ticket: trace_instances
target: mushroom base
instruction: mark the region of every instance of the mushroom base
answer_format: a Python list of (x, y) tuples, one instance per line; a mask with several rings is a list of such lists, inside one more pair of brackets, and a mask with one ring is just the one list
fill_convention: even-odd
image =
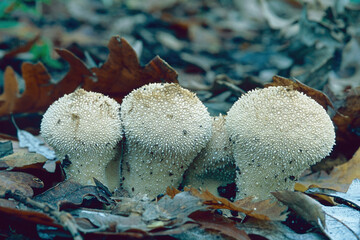
[(216, 196), (219, 196), (218, 191), (218, 187), (222, 186), (226, 186), (228, 184), (235, 182), (235, 164), (228, 164), (215, 168), (214, 169), (208, 170), (204, 173), (200, 174), (195, 173), (199, 169), (189, 169), (193, 167), (191, 164), (188, 170), (186, 174), (185, 172), (184, 186), (189, 186), (197, 188), (206, 189)]
[(103, 184), (108, 187), (110, 191), (114, 191), (118, 187), (120, 186), (120, 160), (118, 156), (118, 151), (114, 151), (110, 152), (102, 153), (90, 151), (85, 153), (80, 153), (72, 155), (68, 154), (71, 164), (64, 169), (68, 178), (72, 178), (74, 181), (78, 182), (83, 185), (95, 185), (93, 178), (95, 178)]
[(236, 199), (242, 199), (251, 196), (255, 196), (256, 200), (275, 199), (271, 193), (272, 192), (287, 190), (293, 191), (297, 177), (280, 174), (277, 172), (270, 172), (269, 169), (262, 169), (254, 168), (241, 173), (237, 172), (236, 180), (236, 184), (239, 192), (237, 194)]
[(127, 149), (124, 154), (122, 169), (122, 187), (128, 192), (131, 197), (141, 194), (146, 194), (149, 198), (154, 198), (160, 194), (164, 194), (167, 188), (172, 186), (177, 188), (180, 184), (184, 173), (190, 164), (191, 156), (186, 156), (175, 158), (173, 157), (170, 159), (165, 156), (161, 156), (138, 151), (135, 149)]

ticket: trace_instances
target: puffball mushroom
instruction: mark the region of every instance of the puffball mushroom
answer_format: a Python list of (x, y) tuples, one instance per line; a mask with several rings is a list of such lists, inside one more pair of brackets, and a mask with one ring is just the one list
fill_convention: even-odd
[(271, 87), (263, 89), (251, 91), (239, 98), (228, 112), (227, 120), (225, 124), (236, 163), (240, 170), (237, 176), (237, 184), (239, 191), (237, 198), (242, 198), (253, 195), (260, 199), (271, 198), (270, 192), (282, 190), (293, 190), (295, 181), (305, 169), (319, 161), (330, 153), (335, 142), (335, 134), (333, 124), (325, 110), (316, 101), (302, 93), (285, 87)]
[(206, 146), (194, 160), (185, 174), (184, 185), (190, 185), (197, 188), (208, 189), (213, 195), (218, 195), (218, 187), (226, 185), (235, 181), (235, 162), (232, 155), (227, 133), (225, 130), (225, 125), (226, 117), (221, 115), (213, 118), (212, 131), (212, 135), (211, 139)]
[(97, 179), (112, 190), (120, 186), (120, 159), (118, 158), (119, 148), (119, 143), (122, 138), (122, 124), (120, 118), (120, 104), (114, 100), (100, 93), (90, 92), (80, 89), (73, 92), (60, 98), (51, 105), (44, 114), (41, 124), (41, 133), (47, 143), (54, 148), (57, 158), (62, 159), (67, 155), (71, 163), (65, 170), (67, 174), (80, 183), (85, 185), (94, 184), (93, 177)]
[(121, 107), (121, 116), (123, 123), (126, 140), (122, 174), (123, 178), (123, 188), (128, 191), (131, 196), (139, 194), (146, 194), (150, 197), (156, 197), (157, 195), (165, 192), (168, 186), (172, 186), (176, 187), (180, 184), (183, 175), (185, 171), (196, 156), (206, 145), (211, 138), (212, 120), (206, 108), (195, 94), (181, 87), (177, 84), (168, 84), (153, 83), (141, 87), (133, 91), (124, 98)]

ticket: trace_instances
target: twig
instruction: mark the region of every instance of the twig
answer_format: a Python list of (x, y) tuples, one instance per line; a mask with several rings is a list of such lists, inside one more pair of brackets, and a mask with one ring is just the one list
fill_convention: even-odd
[(25, 196), (20, 192), (17, 190), (13, 191), (7, 190), (5, 193), (5, 198), (11, 198), (15, 199), (15, 200), (33, 208), (41, 209), (44, 213), (49, 214), (57, 219), (64, 228), (65, 229), (69, 231), (72, 236), (74, 240), (81, 240), (83, 239), (78, 230), (79, 228), (72, 215), (68, 213), (63, 211), (59, 211), (55, 208), (49, 204), (45, 203), (38, 202), (30, 198)]

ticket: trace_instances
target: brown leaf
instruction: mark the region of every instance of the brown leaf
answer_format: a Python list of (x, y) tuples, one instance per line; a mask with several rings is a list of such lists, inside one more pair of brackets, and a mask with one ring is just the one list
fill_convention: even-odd
[(280, 205), (276, 202), (271, 203), (270, 200), (265, 200), (258, 202), (253, 202), (253, 197), (249, 197), (244, 199), (239, 200), (233, 203), (228, 200), (224, 198), (214, 196), (207, 190), (201, 192), (194, 188), (186, 189), (186, 190), (190, 191), (192, 195), (196, 196), (203, 200), (205, 204), (209, 205), (212, 209), (227, 209), (244, 213), (249, 216), (253, 217), (257, 219), (263, 220), (284, 221), (288, 215), (284, 213), (286, 211), (286, 207)]
[(55, 86), (51, 94), (57, 96), (52, 99), (56, 100), (61, 97), (66, 93), (67, 94), (73, 92), (78, 86), (84, 82), (86, 78), (91, 77), (93, 74), (79, 58), (69, 51), (65, 49), (56, 49), (56, 52), (65, 60), (69, 63), (70, 69), (63, 79)]
[(335, 108), (327, 96), (322, 92), (318, 90), (312, 88), (302, 83), (297, 80), (294, 81), (290, 79), (279, 76), (277, 76), (277, 75), (272, 78), (273, 82), (265, 85), (265, 87), (276, 86), (281, 86), (290, 87), (293, 89), (303, 93), (308, 96), (315, 100), (317, 102), (318, 102), (326, 111), (328, 106)]
[(13, 113), (15, 107), (15, 103), (17, 98), (18, 93), (19, 95), (18, 85), (15, 74), (14, 70), (9, 66), (5, 68), (4, 77), (4, 87), (3, 94), (0, 95), (0, 116)]
[(170, 196), (172, 199), (174, 198), (176, 194), (180, 193), (182, 191), (180, 191), (174, 187), (167, 187), (166, 191), (166, 195)]
[(62, 228), (62, 226), (56, 223), (54, 219), (43, 213), (35, 211), (31, 211), (19, 210), (17, 209), (4, 207), (0, 206), (0, 214), (2, 219), (6, 219), (9, 218), (13, 219), (14, 217), (18, 219), (20, 220), (18, 221), (26, 221), (22, 223), (26, 224), (23, 226), (27, 226), (26, 223), (40, 224), (43, 225), (50, 226), (63, 229)]
[(339, 148), (341, 148), (341, 152), (351, 154), (350, 157), (360, 146), (360, 138), (359, 134), (360, 124), (360, 87), (356, 87), (358, 88), (353, 89), (347, 94), (344, 106), (338, 109), (336, 114), (332, 119), (334, 123), (337, 127), (336, 136), (336, 142)]
[(214, 230), (232, 239), (241, 240), (250, 240), (250, 238), (246, 233), (246, 232), (237, 228), (235, 222), (229, 219), (217, 214), (212, 213), (208, 211), (198, 211), (188, 216), (192, 219), (201, 224), (201, 227), (208, 230)]
[(44, 185), (42, 181), (34, 176), (27, 173), (19, 172), (11, 172), (3, 171), (1, 172), (0, 173), (0, 195), (4, 195), (7, 190), (15, 191), (16, 190), (20, 191), (23, 195), (30, 197), (32, 197), (34, 192), (33, 192), (32, 188), (42, 188)]
[(51, 78), (43, 64), (39, 63), (35, 64), (27, 63), (23, 63), (22, 68), (22, 75), (25, 81), (25, 90), (20, 97), (15, 74), (11, 67), (7, 67), (4, 74), (4, 91), (0, 98), (0, 116), (7, 115), (14, 113), (34, 112), (46, 110), (46, 108), (56, 100), (66, 94), (73, 92), (78, 86), (82, 86), (85, 90), (99, 92), (109, 96), (121, 103), (122, 98), (134, 89), (140, 87), (145, 84), (156, 82), (177, 82), (177, 73), (164, 61), (157, 56), (144, 67), (140, 66), (135, 52), (125, 40), (119, 37), (112, 37), (108, 45), (110, 52), (107, 61), (99, 68), (88, 69), (84, 63), (70, 52), (63, 49), (56, 49), (57, 53), (69, 63), (70, 69), (64, 78), (57, 84), (50, 83)]
[(40, 38), (40, 34), (37, 34), (34, 38), (30, 40), (25, 44), (14, 49), (8, 52), (4, 55), (2, 60), (15, 57), (18, 54), (28, 52), (32, 47), (39, 39)]
[[(295, 211), (299, 215), (307, 221), (315, 226), (319, 226), (320, 228), (325, 227), (325, 214), (322, 209), (322, 205), (315, 200), (308, 196), (304, 194), (299, 192), (285, 191), (281, 191), (279, 192), (272, 192), (273, 195), (280, 201)], [(322, 225), (321, 227), (319, 224), (319, 219)]]
[(97, 186), (83, 186), (80, 184), (69, 179), (69, 180), (60, 183), (54, 187), (41, 194), (37, 195), (34, 200), (47, 203), (53, 206), (57, 206), (67, 204), (78, 205), (82, 205), (83, 201), (86, 196), (94, 196), (98, 201), (103, 203), (108, 204), (113, 201), (109, 197), (101, 192), (99, 192)]
[(19, 168), (33, 164), (40, 163), (44, 164), (47, 160), (44, 156), (36, 153), (22, 152), (16, 152), (12, 154), (4, 157), (0, 159), (0, 168), (6, 169), (13, 168)]
[(352, 158), (352, 159), (345, 163), (341, 165), (334, 167), (330, 174), (323, 171), (322, 172), (310, 175), (300, 178), (300, 183), (306, 186), (310, 185), (315, 184), (320, 187), (325, 188), (330, 188), (338, 191), (345, 192), (348, 188), (351, 183), (352, 183), (353, 179), (358, 178), (360, 179), (360, 147)]
[[(31, 109), (37, 109), (41, 110), (47, 107), (49, 103), (52, 99), (48, 99), (53, 96), (48, 95), (54, 85), (50, 83), (51, 77), (48, 73), (45, 67), (42, 63), (30, 64), (32, 63), (23, 63), (21, 69), (22, 67), (22, 75), (24, 79), (26, 87), (24, 92), (22, 93), (21, 97), (16, 100), (16, 107), (15, 112), (24, 112), (31, 111)], [(33, 100), (36, 99), (36, 101)]]
[(94, 74), (94, 78), (86, 78), (84, 84), (83, 89), (91, 91), (100, 92), (113, 98), (120, 102), (121, 102), (122, 98), (134, 89), (135, 89), (149, 83), (162, 82), (177, 82), (177, 73), (165, 62), (161, 58), (156, 57), (144, 67), (140, 66), (138, 59), (135, 52), (126, 40), (117, 36), (111, 38), (108, 47), (110, 51), (107, 61), (99, 68), (93, 68), (91, 69)]
[[(336, 205), (336, 204), (332, 198), (324, 195), (318, 194), (313, 194), (314, 199), (315, 199), (319, 201), (324, 201), (331, 205)], [(313, 184), (308, 187), (296, 181), (294, 189), (296, 191), (303, 192), (303, 193), (309, 189), (310, 188), (317, 188), (321, 187), (317, 185), (313, 185)]]

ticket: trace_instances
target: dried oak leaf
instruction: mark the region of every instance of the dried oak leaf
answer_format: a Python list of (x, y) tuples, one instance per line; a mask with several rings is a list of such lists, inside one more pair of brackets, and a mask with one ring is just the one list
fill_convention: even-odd
[(0, 174), (0, 195), (4, 196), (6, 191), (9, 190), (13, 191), (17, 190), (19, 191), (24, 195), (28, 197), (32, 197), (34, 193), (32, 188), (42, 188), (44, 185), (42, 181), (34, 176), (30, 174), (21, 172), (15, 172), (1, 171)]
[(339, 108), (336, 115), (332, 119), (334, 123), (337, 127), (336, 137), (336, 141), (337, 145), (341, 145), (342, 152), (351, 154), (355, 152), (360, 146), (360, 87), (356, 87), (358, 88), (353, 89), (347, 94), (344, 106)]
[(55, 220), (47, 215), (43, 213), (35, 211), (17, 210), (19, 209), (4, 207), (0, 206), (0, 214), (2, 219), (14, 219), (15, 216), (24, 226), (29, 226), (31, 225), (26, 225), (26, 223), (39, 224), (43, 225), (50, 226), (62, 229), (63, 228), (61, 225), (57, 224)]
[(330, 174), (325, 173), (327, 172), (322, 171), (318, 173), (305, 176), (300, 178), (300, 183), (306, 186), (310, 185), (315, 184), (320, 187), (325, 188), (330, 188), (341, 192), (345, 192), (348, 188), (354, 179), (359, 178), (360, 180), (360, 147), (351, 159), (347, 162), (341, 165), (334, 167)]
[[(42, 63), (33, 64), (29, 63), (22, 63), (22, 76), (25, 82), (25, 91), (20, 95), (17, 82), (14, 71), (11, 67), (7, 67), (4, 74), (4, 91), (2, 95), (0, 95), (0, 116), (14, 113), (33, 112), (44, 110), (56, 100), (65, 94), (73, 92), (80, 84), (83, 79), (72, 77), (74, 75), (70, 73), (76, 72), (83, 75), (87, 70), (85, 66), (83, 68), (79, 67), (71, 67), (69, 73), (58, 84), (54, 84), (50, 83), (51, 77)], [(90, 74), (89, 70), (87, 74)]]
[(166, 195), (170, 196), (170, 197), (172, 200), (175, 196), (176, 195), (181, 192), (181, 191), (177, 189), (174, 187), (167, 187), (166, 191)]
[(29, 165), (34, 164), (40, 163), (40, 168), (42, 168), (42, 166), (47, 160), (44, 156), (36, 153), (20, 152), (16, 152), (12, 154), (4, 157), (0, 159), (0, 169), (6, 169), (21, 168)]
[(273, 82), (265, 85), (265, 87), (276, 86), (282, 86), (289, 87), (300, 92), (301, 92), (310, 97), (320, 104), (326, 111), (328, 106), (332, 108), (335, 108), (334, 107), (329, 98), (322, 92), (318, 90), (312, 88), (302, 83), (297, 80), (293, 80), (279, 76), (278, 77), (277, 75), (272, 78)]
[(86, 196), (92, 196), (96, 198), (96, 200), (102, 203), (108, 204), (112, 202), (109, 196), (107, 196), (103, 191), (99, 191), (98, 187), (94, 186), (84, 186), (70, 179), (60, 183), (54, 187), (49, 189), (41, 194), (37, 195), (34, 200), (47, 203), (55, 207), (62, 207), (68, 205), (82, 205), (83, 201)]
[(126, 40), (118, 36), (114, 36), (110, 40), (108, 47), (110, 51), (107, 61), (99, 68), (92, 68), (91, 70), (95, 76), (86, 78), (83, 87), (86, 90), (100, 92), (113, 98), (120, 102), (121, 102), (122, 98), (134, 89), (149, 83), (162, 82), (177, 82), (177, 73), (163, 60), (158, 56), (153, 59), (144, 67), (140, 66), (136, 53)]
[(201, 192), (194, 188), (186, 189), (184, 190), (189, 191), (191, 194), (203, 200), (205, 204), (209, 205), (210, 208), (217, 209), (227, 209), (244, 213), (249, 216), (261, 220), (285, 221), (288, 213), (283, 213), (288, 209), (284, 206), (280, 206), (277, 202), (271, 202), (271, 200), (265, 200), (257, 202), (253, 202), (253, 197), (248, 197), (244, 199), (239, 200), (233, 203), (225, 198), (217, 197), (212, 194), (207, 190)]
[(241, 240), (250, 240), (250, 238), (246, 233), (246, 232), (237, 228), (235, 222), (218, 214), (215, 214), (211, 212), (207, 211), (198, 211), (193, 213), (189, 216), (189, 217), (194, 220), (201, 225), (202, 228), (218, 232), (232, 239)]
[(144, 67), (140, 66), (138, 59), (135, 52), (125, 39), (116, 36), (111, 38), (108, 45), (110, 52), (107, 61), (99, 68), (88, 69), (83, 62), (69, 51), (62, 49), (56, 50), (59, 55), (68, 62), (70, 66), (70, 70), (62, 80), (56, 84), (50, 82), (51, 78), (43, 64), (39, 63), (35, 64), (23, 63), (22, 68), (22, 75), (25, 81), (25, 91), (20, 95), (14, 71), (11, 67), (7, 67), (4, 74), (4, 92), (0, 96), (0, 116), (7, 115), (14, 113), (35, 112), (44, 110), (56, 100), (64, 95), (73, 92), (80, 84), (85, 90), (99, 92), (109, 96), (121, 103), (122, 98), (134, 89), (140, 87), (145, 84), (156, 82), (177, 82), (177, 73), (164, 61), (160, 57), (156, 57), (152, 60)]
[(15, 48), (11, 50), (6, 53), (5, 54), (1, 60), (1, 61), (5, 60), (9, 58), (12, 58), (21, 53), (24, 53), (29, 51), (35, 43), (39, 40), (40, 36), (40, 34), (37, 34), (34, 38), (30, 39), (26, 44)]

